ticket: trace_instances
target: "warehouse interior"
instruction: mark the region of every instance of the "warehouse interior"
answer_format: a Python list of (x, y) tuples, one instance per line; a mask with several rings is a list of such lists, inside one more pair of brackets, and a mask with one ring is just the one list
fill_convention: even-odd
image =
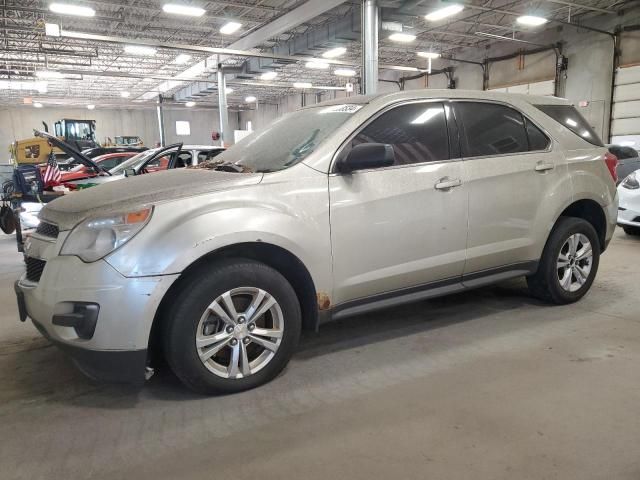
[[(605, 243), (597, 276), (588, 294), (578, 302), (553, 307), (531, 296), (524, 277), (375, 311), (355, 310), (355, 315), (304, 328), (290, 363), (269, 383), (236, 394), (203, 395), (186, 389), (169, 360), (155, 362), (142, 386), (88, 379), (61, 350), (50, 344), (42, 326), (24, 320), (17, 284), (25, 279), (25, 263), (44, 210), (70, 198), (55, 199), (49, 207), (41, 193), (27, 207), (14, 173), (20, 164), (31, 165), (46, 180), (50, 168), (64, 177), (68, 151), (57, 146), (56, 137), (89, 158), (87, 147), (122, 153), (121, 163), (177, 144), (195, 160), (220, 154), (242, 160), (240, 148), (292, 113), (320, 104), (362, 109), (361, 95), (430, 95), (437, 99), (506, 93), (567, 100), (622, 166), (640, 158), (640, 4), (639, 0), (4, 0), (0, 6), (0, 172), (3, 176), (2, 207), (16, 216), (9, 233), (0, 234), (0, 419), (2, 479), (80, 479), (329, 478), (544, 479), (637, 479), (640, 472), (639, 382), (640, 328), (638, 311), (640, 227), (616, 222), (618, 195), (635, 195), (635, 173), (618, 174), (612, 233)], [(353, 225), (340, 237), (348, 242), (359, 228), (393, 228), (354, 209)], [(303, 193), (322, 187), (301, 182), (281, 200), (293, 212)], [(122, 318), (135, 318), (143, 310), (124, 306), (154, 298), (142, 288), (131, 301), (122, 300)], [(377, 244), (374, 236), (361, 250), (381, 255), (400, 246)], [(123, 168), (121, 184), (146, 188), (135, 171)], [(184, 251), (217, 239), (217, 233), (193, 241), (184, 229)], [(162, 255), (171, 256), (168, 230), (158, 228), (156, 242), (168, 244)], [(321, 314), (330, 295), (319, 291), (310, 293)], [(271, 217), (257, 215), (251, 224), (261, 243), (260, 228)], [(182, 296), (177, 295), (156, 300), (169, 312)], [(181, 172), (168, 171), (143, 177), (178, 178)], [(92, 132), (81, 138), (73, 125), (88, 125)], [(230, 218), (246, 199), (228, 203)], [(294, 215), (318, 223), (319, 212)], [(498, 228), (513, 226), (519, 218), (503, 218)], [(336, 246), (325, 255), (327, 265), (337, 258)], [(176, 217), (196, 215), (187, 210), (167, 213)], [(155, 216), (163, 209), (156, 205), (144, 215)], [(540, 193), (540, 209), (552, 199)], [(62, 184), (59, 196), (74, 197)], [(627, 149), (628, 160), (611, 147)], [(286, 225), (274, 224), (283, 238)], [(78, 269), (92, 264), (80, 257)], [(67, 201), (69, 213), (81, 211)], [(286, 143), (286, 135), (269, 141)], [(90, 281), (77, 291), (94, 288)], [(594, 200), (608, 195), (597, 190)]]

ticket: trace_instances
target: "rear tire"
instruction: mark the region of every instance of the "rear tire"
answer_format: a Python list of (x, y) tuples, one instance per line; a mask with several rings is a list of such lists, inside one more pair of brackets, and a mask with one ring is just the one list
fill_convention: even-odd
[(640, 236), (640, 227), (628, 226), (622, 226), (623, 230), (627, 235), (636, 236)]
[(301, 312), (298, 298), (288, 281), (277, 271), (262, 263), (245, 259), (230, 259), (213, 265), (209, 269), (195, 272), (181, 288), (163, 323), (163, 338), (165, 357), (172, 370), (187, 387), (201, 394), (233, 393), (254, 388), (271, 380), (282, 371), (290, 359), (299, 340), (301, 328)]
[(527, 282), (532, 295), (544, 301), (557, 304), (566, 304), (576, 302), (586, 294), (592, 285), (598, 269), (600, 253), (600, 245), (597, 233), (591, 224), (581, 218), (567, 217), (561, 217), (553, 228), (545, 246), (538, 270), (535, 274), (527, 277)]

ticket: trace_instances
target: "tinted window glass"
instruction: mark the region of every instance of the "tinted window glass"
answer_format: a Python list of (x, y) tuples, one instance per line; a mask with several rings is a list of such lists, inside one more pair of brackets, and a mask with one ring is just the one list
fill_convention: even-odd
[(514, 109), (502, 105), (487, 103), (461, 102), (456, 104), (456, 109), (464, 127), (464, 131), (462, 144), (463, 156), (471, 157), (478, 156), (508, 154), (528, 151), (528, 140), (522, 114)]
[(580, 137), (592, 144), (599, 146), (604, 146), (602, 142), (598, 136), (581, 114), (571, 105), (536, 105), (536, 107)]
[(176, 168), (183, 168), (192, 164), (192, 158), (191, 153), (187, 152), (180, 152), (176, 160), (175, 167)]
[(550, 141), (542, 131), (530, 121), (525, 119), (528, 138), (529, 140), (529, 151), (546, 150), (550, 142)]
[(352, 139), (351, 146), (366, 143), (379, 143), (392, 145), (395, 153), (395, 165), (403, 165), (449, 159), (449, 148), (445, 114), (443, 105), (438, 103), (416, 103), (395, 108), (383, 114), (368, 125)]

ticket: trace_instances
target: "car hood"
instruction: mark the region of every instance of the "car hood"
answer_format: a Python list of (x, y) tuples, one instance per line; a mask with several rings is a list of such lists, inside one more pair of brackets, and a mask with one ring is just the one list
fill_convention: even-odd
[(263, 174), (251, 173), (236, 173), (220, 172), (202, 169), (180, 169), (127, 178), (71, 193), (47, 204), (40, 214), (41, 219), (57, 225), (61, 231), (70, 229), (85, 218), (127, 210), (163, 201), (258, 184), (262, 180)]

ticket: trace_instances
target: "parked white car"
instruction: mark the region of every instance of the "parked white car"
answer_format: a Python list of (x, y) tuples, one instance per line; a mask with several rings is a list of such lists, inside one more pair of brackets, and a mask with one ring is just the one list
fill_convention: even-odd
[(617, 222), (628, 235), (640, 235), (640, 169), (628, 175), (618, 186), (619, 203), (618, 218)]
[(106, 184), (50, 202), (41, 212), (42, 224), (26, 245), (27, 271), (15, 286), (22, 321), (28, 316), (41, 333), (70, 354), (85, 372), (102, 379), (143, 381), (151, 350), (160, 351), (182, 382), (198, 392), (238, 392), (272, 380), (290, 360), (303, 327), (313, 329), (323, 322), (526, 275), (532, 295), (559, 305), (579, 300), (592, 286), (602, 254), (614, 233), (618, 206), (615, 182), (616, 162), (581, 115), (563, 99), (459, 90), (422, 90), (367, 97), (352, 97), (310, 107), (282, 117), (219, 155), (216, 170), (178, 169)]

